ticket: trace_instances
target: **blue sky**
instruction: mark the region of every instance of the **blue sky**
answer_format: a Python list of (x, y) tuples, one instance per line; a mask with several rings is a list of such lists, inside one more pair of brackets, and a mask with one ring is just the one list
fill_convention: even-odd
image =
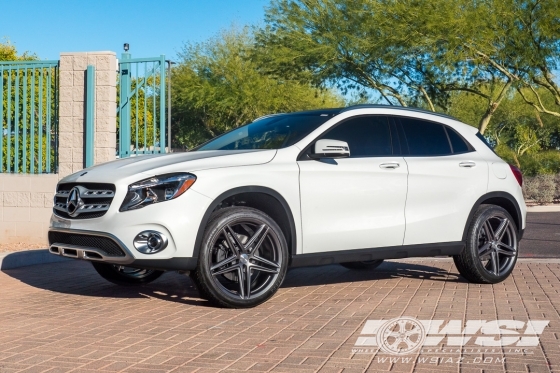
[(90, 51), (114, 51), (121, 55), (123, 43), (128, 42), (133, 57), (151, 57), (163, 54), (168, 58), (174, 59), (185, 42), (196, 42), (205, 40), (232, 26), (256, 25), (264, 23), (264, 8), (269, 5), (269, 0), (178, 0), (172, 1), (122, 0), (65, 1), (61, 0), (0, 0), (0, 42), (5, 37), (14, 44), (19, 52), (28, 51), (36, 53), (40, 59), (59, 59), (60, 52)]

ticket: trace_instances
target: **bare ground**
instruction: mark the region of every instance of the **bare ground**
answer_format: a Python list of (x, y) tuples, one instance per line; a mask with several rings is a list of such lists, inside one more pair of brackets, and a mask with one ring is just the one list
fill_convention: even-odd
[(32, 244), (20, 242), (18, 243), (0, 243), (0, 253), (7, 252), (12, 252), (23, 251), (32, 250), (43, 249), (47, 248), (47, 244)]

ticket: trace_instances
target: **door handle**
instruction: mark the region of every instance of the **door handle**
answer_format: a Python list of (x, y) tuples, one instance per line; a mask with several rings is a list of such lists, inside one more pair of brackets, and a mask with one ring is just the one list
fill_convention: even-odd
[(471, 168), (477, 165), (476, 164), (476, 163), (472, 161), (465, 161), (467, 162), (463, 162), (459, 163), (459, 165), (460, 167)]
[(388, 163), (383, 163), (379, 165), (380, 168), (387, 169), (395, 169), (401, 166), (400, 165), (400, 164), (396, 162), (392, 162)]

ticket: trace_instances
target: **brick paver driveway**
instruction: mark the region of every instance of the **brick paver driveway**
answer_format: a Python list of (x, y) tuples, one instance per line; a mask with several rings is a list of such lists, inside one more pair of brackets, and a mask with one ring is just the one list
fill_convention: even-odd
[[(291, 270), (283, 286), (275, 297), (257, 308), (245, 310), (216, 309), (200, 299), (189, 278), (175, 273), (167, 273), (151, 285), (129, 288), (118, 287), (105, 282), (96, 274), (88, 263), (73, 261), (8, 270), (0, 273), (0, 372), (124, 371), (129, 372), (211, 372), (215, 371), (334, 372), (390, 371), (453, 372), (537, 372), (560, 371), (560, 296), (560, 264), (556, 262), (519, 262), (513, 276), (503, 283), (492, 286), (471, 285), (459, 278), (451, 260), (424, 260), (385, 263), (372, 273), (351, 271), (336, 265)], [(360, 351), (355, 345), (368, 320), (390, 319), (406, 315), (418, 319), (465, 320), (518, 320), (523, 326), (529, 320), (549, 320), (536, 347), (524, 348), (455, 348), (445, 353), (420, 350), (408, 355), (391, 355), (372, 348)], [(517, 338), (514, 331), (507, 336)]]

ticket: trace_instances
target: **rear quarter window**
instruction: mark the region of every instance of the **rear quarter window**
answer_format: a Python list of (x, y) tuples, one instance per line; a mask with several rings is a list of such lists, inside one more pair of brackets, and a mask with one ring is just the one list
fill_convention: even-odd
[(451, 155), (452, 153), (451, 147), (444, 127), (442, 124), (411, 118), (400, 118), (400, 122), (404, 132), (408, 144), (409, 156), (426, 156)]

